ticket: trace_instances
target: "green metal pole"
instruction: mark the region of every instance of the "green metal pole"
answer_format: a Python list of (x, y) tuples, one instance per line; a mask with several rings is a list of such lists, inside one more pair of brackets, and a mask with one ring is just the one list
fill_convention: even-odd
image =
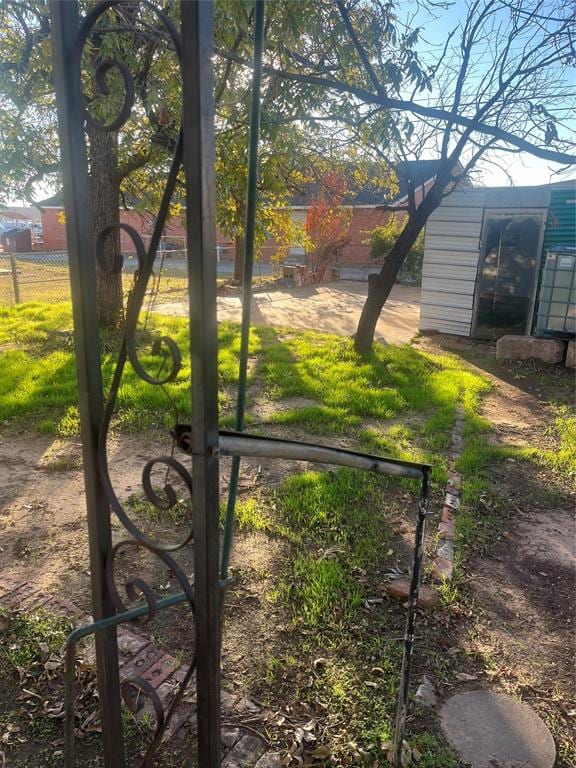
[[(258, 148), (260, 128), (261, 102), (262, 59), (264, 40), (265, 0), (256, 0), (254, 8), (254, 49), (249, 141), (248, 170), (246, 202), (245, 247), (243, 278), (243, 299), (238, 391), (236, 409), (236, 431), (243, 431), (246, 394), (251, 305), (257, 194), (258, 166)], [(227, 579), (231, 549), (234, 514), (239, 476), (240, 456), (234, 456), (232, 463), (221, 562), (221, 579)]]

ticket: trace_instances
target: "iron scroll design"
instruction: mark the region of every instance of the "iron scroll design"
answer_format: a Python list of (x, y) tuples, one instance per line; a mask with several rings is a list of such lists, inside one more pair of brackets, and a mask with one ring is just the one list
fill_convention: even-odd
[[(70, 212), (69, 234), (72, 281), (76, 329), (95, 340), (95, 298), (87, 285), (95, 265), (80, 264), (80, 247), (93, 235), (72, 194), (79, 188), (84, 206), (89, 207), (86, 178), (77, 183), (74, 174), (79, 168), (86, 176), (83, 125), (95, 131), (119, 132), (131, 117), (138, 88), (127, 64), (107, 49), (100, 60), (91, 53), (92, 88), (104, 97), (110, 96), (108, 78), (115, 78), (123, 90), (112, 114), (100, 120), (86, 96), (80, 104), (84, 50), (92, 35), (127, 33), (150, 40), (159, 30), (177, 56), (182, 78), (183, 120), (174, 140), (166, 145), (173, 151), (149, 246), (130, 225), (104, 226), (95, 236), (94, 256), (101, 268), (117, 274), (123, 267), (120, 257), (109, 265), (104, 257), (104, 243), (118, 226), (132, 239), (139, 266), (127, 302), (124, 326), (108, 394), (102, 407), (100, 359), (80, 346), (77, 367), (86, 391), (80, 399), (85, 465), (91, 558), (98, 568), (98, 578), (92, 570), (93, 602), (99, 601), (97, 621), (70, 634), (67, 649), (67, 724), (67, 766), (73, 766), (74, 719), (73, 700), (74, 645), (83, 636), (100, 633), (100, 653), (96, 647), (101, 698), (115, 708), (103, 733), (106, 766), (124, 768), (124, 759), (115, 750), (114, 737), (122, 739), (119, 693), (130, 708), (137, 707), (142, 698), (148, 698), (156, 716), (156, 728), (141, 766), (149, 768), (195, 671), (197, 676), (198, 757), (203, 768), (220, 765), (220, 599), (222, 583), (218, 578), (218, 456), (259, 456), (275, 459), (287, 458), (353, 467), (378, 473), (420, 479), (421, 487), (409, 612), (405, 642), (397, 741), (401, 746), (406, 710), (414, 625), (422, 561), (422, 544), (427, 511), (429, 466), (319, 445), (218, 430), (216, 347), (216, 279), (213, 249), (213, 120), (211, 57), (211, 6), (205, 1), (181, 3), (183, 42), (167, 14), (149, 1), (103, 0), (88, 12), (79, 27), (65, 0), (51, 0), (61, 50), (55, 55), (61, 136), (73, 135), (76, 141), (62, 152), (66, 169), (65, 200)], [(154, 374), (145, 367), (138, 352), (138, 323), (181, 167), (185, 170), (189, 243), (198, 241), (197, 250), (188, 254), (191, 356), (194, 369), (192, 381), (193, 425), (175, 423), (171, 455), (152, 456), (143, 463), (141, 482), (144, 495), (157, 510), (169, 510), (177, 503), (177, 492), (168, 477), (175, 474), (190, 499), (191, 526), (177, 542), (164, 542), (147, 535), (132, 518), (113, 486), (108, 448), (110, 431), (127, 363), (147, 385), (163, 387), (175, 380), (182, 368), (182, 354), (173, 338), (163, 335), (154, 341), (153, 352), (163, 352), (163, 363)], [(113, 628), (127, 620), (151, 621), (157, 613), (182, 602), (188, 603), (195, 625), (196, 642), (187, 672), (167, 709), (147, 681), (136, 676), (124, 680), (119, 692), (117, 668), (111, 671), (107, 656), (116, 659), (117, 649)], [(136, 574), (124, 582), (125, 598), (116, 585), (115, 568), (120, 554), (132, 550), (148, 552), (172, 570), (182, 594), (160, 599), (147, 581)], [(194, 586), (173, 555), (195, 539)], [(113, 545), (102, 518), (112, 508), (129, 537)], [(167, 474), (162, 489), (154, 488), (153, 473), (161, 466)], [(173, 455), (176, 447), (191, 459), (193, 474)], [(68, 49), (76, 77), (66, 77)], [(143, 597), (146, 605), (128, 610), (126, 604)], [(159, 27), (150, 24), (150, 14), (159, 21)], [(63, 97), (75, 103), (70, 109)], [(90, 389), (91, 376), (98, 382)]]
[[(126, 364), (130, 363), (137, 376), (151, 386), (163, 386), (175, 380), (182, 367), (182, 354), (177, 344), (171, 337), (162, 336), (154, 341), (154, 353), (164, 352), (164, 364), (168, 361), (167, 370), (151, 374), (140, 360), (137, 343), (138, 322), (153, 271), (154, 263), (182, 164), (183, 154), (183, 137), (181, 127), (175, 143), (166, 181), (149, 243), (146, 247), (137, 231), (128, 225), (108, 226), (96, 233), (96, 258), (101, 269), (118, 274), (122, 269), (122, 257), (108, 265), (103, 254), (105, 240), (117, 228), (123, 229), (134, 245), (138, 262), (134, 283), (128, 297), (123, 331), (110, 387), (105, 403), (98, 444), (98, 462), (103, 489), (108, 503), (130, 536), (113, 547), (106, 562), (106, 580), (113, 605), (120, 614), (129, 610), (116, 585), (115, 571), (118, 555), (133, 549), (144, 550), (163, 561), (178, 582), (194, 617), (195, 613), (194, 591), (189, 579), (172, 554), (190, 543), (193, 537), (192, 526), (181, 540), (168, 543), (152, 538), (140, 529), (118, 497), (111, 476), (108, 449), (110, 429)], [(80, 26), (77, 41), (75, 66), (82, 67), (83, 51), (92, 36), (114, 33), (130, 33), (149, 37), (159, 31), (146, 22), (142, 30), (137, 27), (139, 8), (148, 9), (155, 15), (181, 65), (180, 35), (166, 13), (147, 0), (141, 0), (138, 9), (119, 0), (104, 0), (87, 14)], [(130, 709), (137, 710), (143, 705), (142, 698), (149, 698), (156, 716), (156, 727), (142, 764), (145, 768), (152, 765), (155, 753), (193, 676), (196, 660), (193, 652), (188, 670), (166, 711), (158, 695), (148, 681), (136, 675), (122, 680), (121, 691), (124, 701)], [(135, 101), (135, 85), (129, 67), (121, 60), (106, 58), (92, 62), (94, 88), (104, 96), (109, 96), (108, 76), (115, 71), (121, 77), (124, 93), (118, 112), (105, 122), (94, 117), (86, 98), (85, 121), (96, 131), (119, 132), (131, 116)], [(141, 484), (145, 498), (159, 510), (168, 510), (178, 503), (176, 492), (167, 477), (173, 472), (188, 490), (191, 510), (192, 480), (189, 470), (172, 455), (151, 457), (143, 466)], [(124, 587), (128, 603), (142, 596), (147, 603), (147, 612), (141, 619), (145, 624), (156, 616), (159, 599), (154, 590), (144, 579), (134, 576), (127, 579)], [(153, 487), (152, 473), (158, 466), (166, 469), (166, 480), (161, 493)], [(114, 10), (117, 23), (112, 26), (106, 17)], [(100, 27), (99, 22), (104, 19), (107, 23)]]

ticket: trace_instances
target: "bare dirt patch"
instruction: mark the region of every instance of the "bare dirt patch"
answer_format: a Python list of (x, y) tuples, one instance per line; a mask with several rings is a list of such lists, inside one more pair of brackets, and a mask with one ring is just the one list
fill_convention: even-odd
[[(480, 687), (513, 695), (533, 707), (549, 726), (555, 738), (560, 768), (576, 768), (576, 673), (574, 663), (576, 655), (576, 492), (573, 479), (540, 464), (510, 460), (488, 467), (490, 486), (484, 506), (480, 505), (475, 514), (495, 514), (499, 520), (498, 529), (486, 548), (475, 554), (473, 544), (465, 554), (462, 581), (465, 591), (463, 620), (454, 625), (453, 658), (456, 671), (445, 677), (444, 694)], [(482, 414), (494, 427), (487, 440), (498, 445), (557, 450), (559, 438), (552, 429), (558, 406), (573, 402), (573, 377), (562, 368), (543, 369), (530, 363), (523, 366), (501, 365), (495, 360), (493, 345), (448, 336), (422, 342), (429, 348), (455, 351), (489, 376), (494, 386), (483, 402)]]
[(576, 650), (574, 623), (576, 615), (576, 582), (575, 559), (576, 524), (572, 508), (535, 511), (511, 520), (488, 557), (473, 560), (466, 572), (474, 607), (474, 624), (467, 628), (468, 649), (482, 661), (484, 668), (483, 687), (513, 695), (534, 707), (547, 723), (555, 737), (561, 758), (559, 765), (572, 768), (575, 764), (576, 711), (574, 659)]

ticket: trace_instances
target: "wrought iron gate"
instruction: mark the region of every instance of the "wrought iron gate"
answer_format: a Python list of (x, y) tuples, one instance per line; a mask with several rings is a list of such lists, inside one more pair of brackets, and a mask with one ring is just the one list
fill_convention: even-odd
[[(321, 462), (421, 480), (421, 489), (397, 728), (397, 754), (401, 750), (415, 614), (422, 560), (422, 542), (427, 508), (429, 467), (325, 446), (249, 435), (242, 432), (242, 403), (239, 409), (238, 432), (218, 430), (214, 141), (212, 77), (212, 4), (206, 0), (187, 0), (180, 5), (181, 27), (177, 29), (165, 12), (148, 1), (102, 0), (81, 20), (76, 0), (51, 0), (55, 79), (60, 131), (72, 294), (89, 539), (94, 623), (73, 632), (67, 644), (67, 766), (74, 766), (74, 657), (77, 640), (89, 634), (95, 634), (105, 768), (125, 768), (120, 699), (132, 705), (136, 694), (150, 698), (156, 714), (157, 726), (143, 764), (150, 767), (167, 727), (194, 675), (197, 695), (197, 753), (200, 768), (220, 767), (220, 648), (222, 591), (227, 568), (227, 543), (221, 575), (219, 557), (219, 455), (234, 456), (236, 474), (240, 455)], [(119, 131), (130, 117), (134, 99), (134, 85), (129, 69), (120, 59), (100, 58), (93, 62), (92, 81), (105, 95), (109, 73), (121, 78), (125, 95), (117, 113), (104, 122), (94, 119), (81, 92), (87, 76), (82, 70), (83, 50), (95, 35), (121, 30), (149, 34), (147, 27), (137, 30), (139, 8), (152, 15), (179, 60), (183, 87), (181, 122), (151, 240), (147, 248), (133, 228), (120, 224), (132, 240), (140, 262), (128, 300), (121, 343), (108, 394), (103, 392), (95, 284), (96, 263), (103, 269), (122, 270), (121, 262), (106, 266), (102, 245), (115, 227), (106, 226), (94, 234), (85, 133), (86, 124), (98, 131)], [(172, 545), (152, 539), (137, 526), (118, 497), (109, 471), (108, 436), (124, 371), (128, 364), (149, 386), (162, 386), (174, 380), (181, 369), (182, 355), (174, 339), (164, 336), (153, 341), (156, 354), (162, 352), (169, 369), (153, 374), (142, 364), (137, 345), (137, 325), (180, 170), (184, 169), (188, 254), (189, 337), (192, 374), (189, 422), (173, 426), (173, 443), (182, 453), (182, 460), (171, 455), (149, 457), (142, 469), (142, 489), (152, 504), (165, 510), (177, 503), (174, 489), (167, 478), (161, 493), (153, 487), (152, 473), (162, 467), (187, 486), (190, 504), (190, 532), (183, 540)], [(186, 601), (194, 617), (195, 636), (190, 643), (190, 667), (167, 712), (153, 688), (143, 678), (133, 677), (120, 683), (116, 629), (119, 624), (154, 614)], [(182, 592), (160, 600), (149, 585), (137, 575), (124, 584), (130, 602), (143, 595), (147, 604), (128, 611), (115, 582), (115, 565), (120, 552), (141, 548), (164, 562), (174, 573)], [(194, 573), (190, 580), (174, 558), (174, 551), (193, 545)], [(112, 545), (111, 511), (118, 517), (130, 538)], [(234, 500), (229, 506), (225, 542), (230, 540)], [(248, 344), (249, 310), (243, 316), (243, 344)], [(244, 307), (249, 305), (250, 273)], [(249, 174), (254, 194), (256, 172)]]

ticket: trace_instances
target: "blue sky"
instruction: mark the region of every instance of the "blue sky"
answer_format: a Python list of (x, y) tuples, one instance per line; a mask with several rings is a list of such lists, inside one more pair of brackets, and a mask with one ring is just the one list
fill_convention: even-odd
[[(545, 184), (576, 177), (576, 167), (565, 172), (562, 166), (534, 157), (527, 153), (513, 154), (503, 153), (493, 155), (496, 164), (480, 161), (473, 181), (487, 186), (530, 185)], [(436, 18), (421, 10), (411, 25), (421, 25), (422, 29), (420, 46), (425, 50), (427, 49), (436, 54), (443, 48), (448, 33), (457, 26), (465, 21), (468, 5), (464, 0), (455, 0), (448, 10), (439, 8), (435, 12)], [(488, 61), (475, 60), (473, 76), (480, 82), (483, 76), (488, 70)], [(576, 120), (571, 120), (569, 125), (576, 135)], [(407, 14), (413, 9), (414, 5), (409, 3), (404, 6)], [(458, 33), (455, 34), (454, 43), (458, 38)], [(566, 130), (561, 130), (561, 134), (566, 135)], [(576, 85), (576, 74), (573, 83)], [(499, 163), (503, 168), (498, 168)]]

